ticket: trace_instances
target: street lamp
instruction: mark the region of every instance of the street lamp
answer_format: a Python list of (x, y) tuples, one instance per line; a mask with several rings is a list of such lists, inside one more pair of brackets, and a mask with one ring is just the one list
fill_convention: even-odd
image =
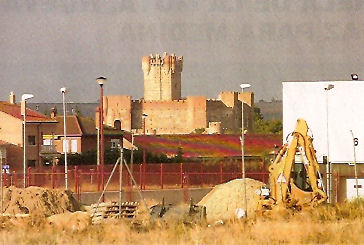
[[(243, 180), (244, 196), (244, 211), (246, 219), (247, 217), (247, 203), (246, 184), (245, 169), (244, 150), (244, 103), (242, 98), (242, 118), (241, 116), (242, 124), (241, 143), (241, 148), (242, 166), (242, 176)], [(244, 89), (247, 88), (248, 88), (252, 85), (248, 84), (241, 84), (240, 86), (242, 90), (242, 96), (243, 98)]]
[(359, 79), (357, 74), (351, 74), (352, 81), (353, 80), (358, 80)]
[(23, 94), (21, 98), (21, 115), (23, 115), (23, 186), (25, 189), (26, 185), (26, 170), (27, 166), (26, 159), (26, 101), (29, 99), (33, 98), (35, 96), (32, 94)]
[(329, 91), (334, 88), (334, 85), (332, 84), (328, 84), (328, 86), (323, 89), (326, 91), (326, 129), (327, 149), (327, 155), (326, 174), (326, 187), (328, 196), (328, 200), (329, 204), (331, 202), (331, 198), (332, 178), (330, 175), (330, 171), (332, 170), (332, 166), (330, 157), (329, 138), (329, 110), (328, 106), (329, 102), (328, 97), (328, 91)]
[[(146, 156), (145, 147), (143, 147), (143, 189), (145, 189), (145, 183), (146, 161)], [(145, 139), (146, 131), (146, 118), (148, 115), (144, 113), (142, 114), (143, 124), (143, 132), (144, 142), (146, 138)], [(144, 144), (146, 143), (145, 141)]]
[(63, 86), (60, 90), (61, 94), (62, 92), (63, 106), (63, 112), (64, 130), (64, 139), (63, 148), (65, 156), (65, 188), (67, 191), (68, 187), (68, 166), (67, 159), (68, 145), (66, 127), (66, 110), (65, 95), (67, 91), (68, 90), (64, 87)]
[(97, 78), (96, 80), (100, 87), (100, 107), (99, 120), (100, 140), (100, 154), (101, 174), (101, 185), (103, 191), (104, 189), (104, 136), (103, 123), (104, 119), (103, 114), (103, 85), (106, 83), (107, 79), (107, 78), (100, 76), (102, 77)]

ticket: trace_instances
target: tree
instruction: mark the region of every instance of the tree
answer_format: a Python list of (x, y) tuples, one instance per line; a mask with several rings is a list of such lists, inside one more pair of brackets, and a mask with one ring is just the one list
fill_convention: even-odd
[(282, 134), (283, 124), (282, 125), (282, 120), (264, 120), (264, 118), (259, 107), (254, 107), (254, 132), (260, 134)]

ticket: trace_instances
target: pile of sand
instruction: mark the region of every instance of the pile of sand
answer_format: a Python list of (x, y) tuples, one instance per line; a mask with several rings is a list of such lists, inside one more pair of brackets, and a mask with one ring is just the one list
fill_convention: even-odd
[(70, 213), (71, 212), (53, 215), (47, 218), (49, 224), (57, 228), (65, 230), (76, 230), (80, 231), (86, 229), (91, 223), (90, 213), (86, 212), (76, 211), (78, 212)]
[(78, 202), (74, 199), (70, 191), (52, 190), (44, 188), (39, 187), (17, 188), (12, 186), (8, 188), (4, 188), (4, 213), (12, 215), (21, 214), (38, 214), (47, 217), (56, 214), (64, 213), (68, 211), (72, 212), (80, 210), (80, 206)]
[[(244, 210), (244, 188), (242, 179), (236, 179), (231, 181), (214, 187), (197, 205), (206, 206), (207, 220), (209, 222), (220, 220), (230, 220), (236, 218), (236, 213), (235, 213), (238, 208)], [(255, 192), (258, 190), (264, 185), (264, 183), (253, 179), (246, 178), (247, 202), (247, 207), (248, 217), (254, 215), (257, 208), (257, 203), (259, 199), (259, 195)]]

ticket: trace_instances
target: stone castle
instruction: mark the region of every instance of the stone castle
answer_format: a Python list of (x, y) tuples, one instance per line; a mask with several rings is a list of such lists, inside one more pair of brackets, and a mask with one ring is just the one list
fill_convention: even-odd
[(188, 96), (185, 98), (181, 98), (181, 75), (183, 67), (183, 57), (165, 53), (161, 57), (159, 54), (142, 57), (142, 68), (144, 75), (144, 98), (137, 100), (132, 100), (131, 96), (116, 95), (104, 97), (104, 124), (141, 134), (145, 131), (146, 134), (187, 134), (198, 131), (208, 133), (238, 132), (241, 127), (241, 101), (244, 101), (244, 128), (252, 132), (253, 120), (253, 113), (254, 97), (253, 93), (249, 92), (242, 94), (238, 92), (221, 92), (217, 99), (208, 99), (204, 96)]

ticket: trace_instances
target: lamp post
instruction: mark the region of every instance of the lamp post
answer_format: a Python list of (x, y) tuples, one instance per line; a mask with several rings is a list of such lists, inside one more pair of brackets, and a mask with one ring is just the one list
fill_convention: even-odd
[(356, 150), (355, 148), (358, 144), (358, 138), (354, 137), (354, 134), (352, 130), (350, 130), (351, 136), (352, 134), (353, 141), (353, 145), (354, 161), (354, 172), (355, 182), (357, 198), (359, 198), (359, 193), (358, 188), (359, 188), (357, 171), (356, 158)]
[(68, 145), (66, 126), (66, 109), (65, 96), (66, 92), (68, 92), (66, 88), (64, 87), (63, 86), (60, 90), (61, 94), (62, 92), (63, 106), (63, 112), (64, 130), (64, 140), (63, 147), (65, 158), (65, 189), (68, 190), (68, 169), (67, 156), (69, 144)]
[(99, 120), (100, 140), (100, 156), (101, 176), (101, 187), (103, 191), (104, 189), (104, 136), (103, 123), (104, 119), (103, 114), (103, 86), (106, 82), (108, 80), (104, 77), (100, 77), (96, 79), (96, 80), (100, 87), (100, 107)]
[[(145, 147), (143, 147), (143, 189), (145, 189), (145, 180), (146, 164), (146, 156)], [(145, 139), (146, 131), (146, 118), (148, 115), (144, 113), (142, 114), (143, 124), (143, 132), (144, 142), (146, 138)]]
[[(244, 196), (244, 212), (246, 219), (247, 217), (247, 203), (246, 184), (245, 169), (244, 150), (244, 103), (242, 99), (242, 118), (241, 116), (242, 124), (241, 143), (241, 148), (242, 166), (242, 176), (243, 180)], [(240, 86), (242, 90), (242, 96), (244, 92), (245, 87), (246, 88), (248, 88), (252, 85), (248, 84), (241, 84)]]
[(326, 186), (328, 198), (328, 202), (331, 203), (331, 195), (332, 189), (331, 191), (332, 185), (332, 179), (330, 175), (330, 171), (332, 170), (332, 166), (330, 156), (329, 137), (329, 110), (328, 105), (329, 103), (328, 92), (335, 87), (334, 86), (333, 84), (328, 84), (328, 86), (323, 89), (326, 91), (326, 130), (327, 150), (327, 155), (326, 174)]
[(27, 166), (26, 159), (26, 101), (29, 99), (33, 98), (35, 96), (32, 94), (23, 94), (21, 98), (21, 113), (23, 116), (23, 186), (25, 189), (26, 185), (26, 170)]

